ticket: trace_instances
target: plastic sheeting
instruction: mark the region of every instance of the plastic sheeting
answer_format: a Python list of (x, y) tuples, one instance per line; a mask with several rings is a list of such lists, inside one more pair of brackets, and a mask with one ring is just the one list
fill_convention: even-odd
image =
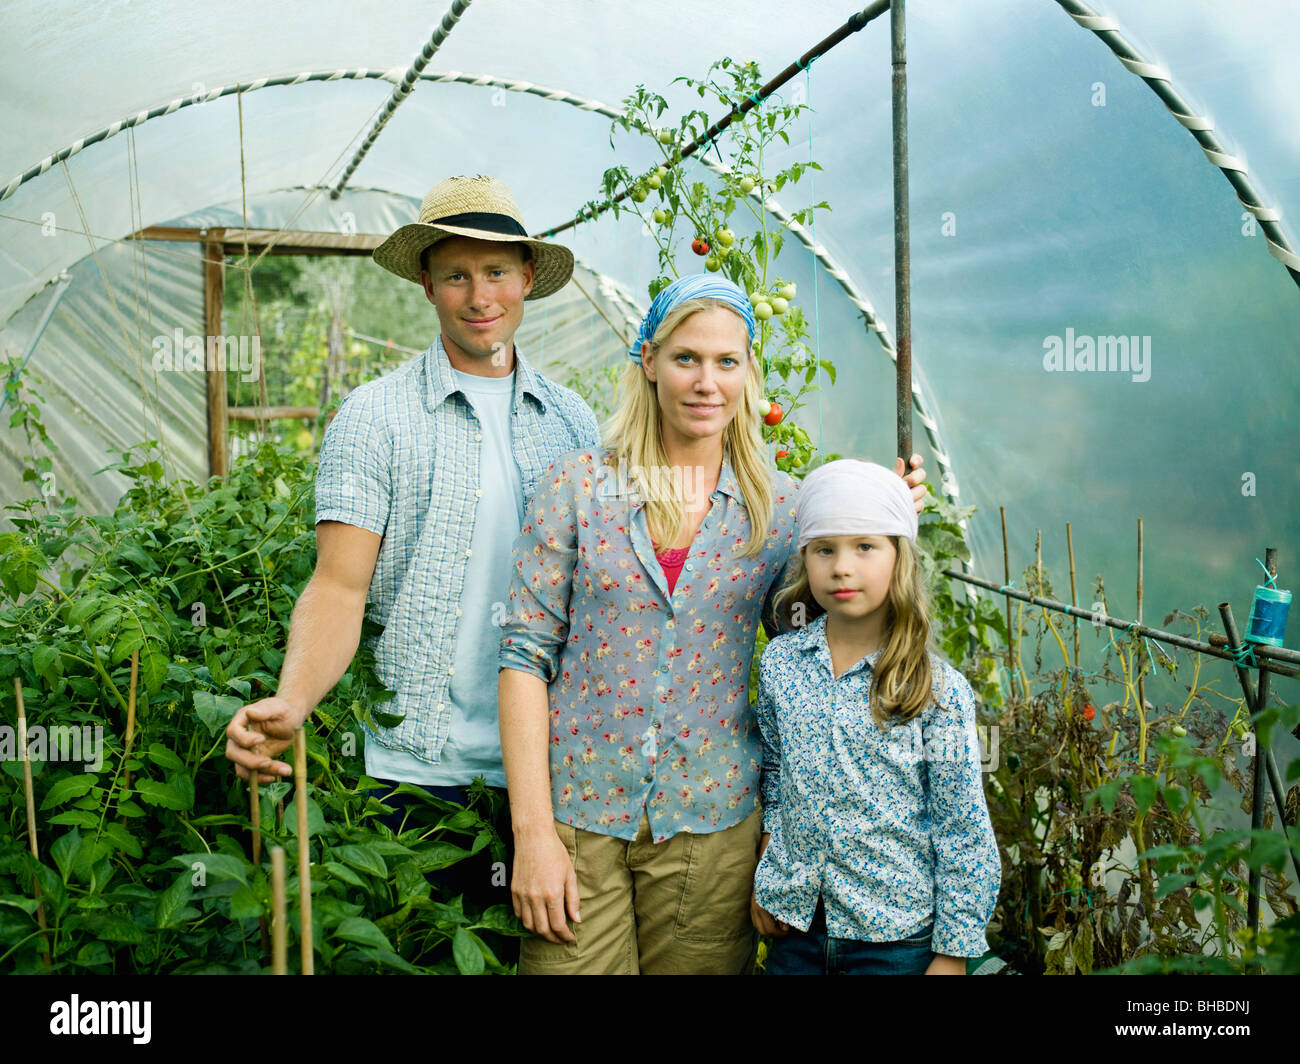
[[(1145, 516), (1147, 614), (1230, 598), (1243, 617), (1264, 545), (1283, 547), (1283, 585), (1300, 525), (1292, 424), (1300, 315), (1296, 286), (1246, 224), (1231, 188), (1149, 89), (1052, 0), (993, 0), (979, 4), (912, 0), (908, 30), (914, 353), (954, 463), (963, 501), (982, 508), (972, 527), (977, 572), (1001, 576), (997, 505), (1007, 505), (1014, 571), (1031, 561), (1034, 528), (1044, 529), (1044, 559), (1064, 589), (1064, 522), (1072, 521), (1085, 603), (1096, 572), (1107, 573), (1110, 612), (1132, 616), (1135, 518)], [(306, 70), (406, 68), (442, 13), (424, 3), (389, 2), (380, 15), (335, 1), (289, 7), (235, 0), (216, 6), (82, 3), (11, 3), (0, 13), (3, 174), (12, 174), (124, 115), (221, 85)], [(710, 4), (475, 1), (429, 68), (489, 73), (561, 88), (613, 105), (639, 81), (666, 93), (678, 108), (699, 104), (667, 83), (723, 54), (758, 59), (770, 75), (846, 19), (854, 5), (727, 0)], [(104, 241), (219, 205), (239, 212), (241, 140), (235, 99), (187, 107), (83, 151), (0, 201), (0, 322), (88, 252), (82, 224)], [(636, 168), (655, 159), (649, 144), (619, 135), (610, 148), (607, 119), (567, 105), (484, 87), (420, 84), (362, 162), (351, 185), (415, 199), (447, 173), (491, 172), (509, 182), (533, 230), (563, 222), (597, 192), (601, 171), (618, 161)], [(1229, 6), (1207, 0), (1116, 0), (1101, 6), (1149, 59), (1164, 65), (1284, 219), (1300, 211), (1299, 17), (1281, 0)], [(785, 95), (801, 90), (815, 111), (778, 162), (813, 157), (826, 169), (778, 197), (790, 210), (825, 197), (833, 206), (815, 232), (893, 328), (888, 19), (883, 17), (818, 61)], [(252, 91), (241, 98), (248, 200), (269, 225), (311, 228), (331, 209), (325, 192), (393, 87), (386, 81), (338, 81)], [(792, 241), (779, 263), (817, 324), (817, 345), (840, 366), (840, 381), (805, 422), (831, 451), (885, 457), (893, 452), (893, 369), (851, 305)], [(637, 222), (605, 219), (564, 235), (578, 256), (643, 299), (654, 255)], [(1149, 374), (1049, 370), (1043, 363), (1053, 339), (1123, 337), (1150, 345)], [(608, 326), (592, 322), (591, 344), (610, 341)], [(129, 208), (132, 175), (139, 175), (137, 216)], [(32, 359), (41, 372), (53, 338)]]

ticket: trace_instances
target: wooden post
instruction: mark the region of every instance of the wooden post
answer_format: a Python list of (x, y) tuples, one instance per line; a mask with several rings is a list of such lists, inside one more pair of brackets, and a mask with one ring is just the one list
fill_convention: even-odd
[[(13, 680), (17, 706), (17, 739), (23, 768), (24, 790), (30, 853), (34, 859), (39, 860), (36, 827), (33, 781), (30, 762), (27, 753), (28, 746), (25, 710), (20, 676), (15, 675)], [(41, 936), (43, 959), (48, 968), (52, 962), (45, 934), (47, 925), (43, 899), (39, 883), (33, 878), (33, 889), (37, 902), (37, 915)]]
[(912, 409), (911, 380), (912, 337), (910, 319), (910, 243), (905, 29), (905, 0), (892, 0), (890, 7), (891, 29), (894, 234), (897, 344), (896, 377), (896, 412), (898, 453), (908, 471), (912, 445), (911, 418)]
[(224, 247), (222, 241), (223, 230), (214, 230), (209, 233), (214, 238), (201, 244), (204, 275), (205, 336), (204, 350), (207, 368), (205, 373), (207, 401), (210, 475), (224, 477), (228, 471), (228, 457), (226, 445), (227, 422), (226, 371), (212, 363), (213, 338), (223, 334), (222, 315), (224, 291)]
[(310, 862), (307, 808), (307, 790), (305, 733), (301, 727), (294, 731), (293, 744), (295, 786), (295, 801), (297, 813), (298, 867), (299, 876), (302, 974), (307, 975), (314, 974), (314, 961)]
[(281, 975), (287, 974), (287, 916), (286, 893), (286, 869), (285, 852), (281, 846), (275, 846), (270, 849), (271, 865), (272, 916), (272, 974)]

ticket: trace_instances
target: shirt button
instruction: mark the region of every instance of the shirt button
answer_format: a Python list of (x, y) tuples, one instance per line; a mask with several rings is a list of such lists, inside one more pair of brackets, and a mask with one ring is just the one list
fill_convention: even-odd
[(481, 497), (482, 495), (482, 490), (480, 489), (476, 489), (475, 493), (475, 497)]
[(450, 676), (454, 675), (455, 671), (455, 667), (449, 667), (446, 673)]
[(668, 629), (672, 629), (674, 626), (674, 622), (670, 619), (666, 621), (665, 626)]
[(467, 558), (472, 556), (472, 549), (467, 548), (466, 553)]
[(475, 440), (477, 441), (481, 441), (482, 439), (482, 433), (480, 432), (475, 434)]
[(461, 617), (463, 611), (459, 608), (457, 608), (456, 613), (456, 617)]
[(691, 571), (693, 570), (693, 564), (688, 562), (685, 567), (686, 570)]
[(444, 705), (443, 703), (439, 703), (437, 707), (438, 712), (442, 712), (444, 709)]

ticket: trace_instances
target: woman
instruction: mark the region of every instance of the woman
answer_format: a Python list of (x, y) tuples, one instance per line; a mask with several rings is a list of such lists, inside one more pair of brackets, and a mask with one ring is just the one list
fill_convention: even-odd
[(535, 936), (521, 944), (520, 972), (735, 974), (750, 971), (755, 943), (748, 907), (762, 824), (758, 809), (759, 739), (747, 690), (759, 617), (775, 633), (769, 602), (795, 556), (794, 479), (767, 467), (758, 426), (764, 380), (752, 348), (754, 321), (746, 294), (726, 280), (703, 276), (680, 279), (659, 294), (642, 324), (603, 450), (565, 453), (544, 474), (524, 516), (501, 647), (498, 697), (503, 753), (516, 847), (512, 893), (516, 913)]

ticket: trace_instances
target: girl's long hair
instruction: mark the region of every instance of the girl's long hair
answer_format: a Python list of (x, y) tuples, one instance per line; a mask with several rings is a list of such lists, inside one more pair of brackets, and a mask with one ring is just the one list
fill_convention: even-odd
[[(676, 540), (685, 522), (685, 508), (680, 477), (667, 475), (672, 467), (663, 444), (661, 414), (655, 387), (646, 377), (640, 364), (631, 362), (620, 383), (618, 405), (603, 427), (604, 445), (611, 451), (610, 464), (616, 468), (620, 463), (630, 470), (629, 477), (645, 472), (652, 482), (638, 485), (646, 501), (645, 508), (650, 534), (659, 545), (668, 546)], [(763, 384), (759, 360), (749, 353), (745, 385), (736, 414), (723, 433), (723, 444), (742, 492), (752, 531), (743, 556), (758, 556), (768, 535), (774, 507), (771, 477), (764, 459), (763, 445), (758, 426)], [(744, 326), (743, 318), (724, 302), (709, 297), (686, 300), (668, 312), (650, 342), (656, 356), (674, 329), (694, 313), (714, 307), (726, 308)]]
[[(921, 713), (932, 700), (931, 630), (925, 581), (917, 549), (909, 538), (890, 535), (896, 554), (887, 601), (886, 632), (883, 649), (872, 670), (870, 709), (877, 724), (884, 728), (889, 722), (904, 723)], [(774, 606), (783, 626), (813, 621), (825, 611), (813, 597), (801, 549), (797, 567), (784, 587), (775, 595)]]

